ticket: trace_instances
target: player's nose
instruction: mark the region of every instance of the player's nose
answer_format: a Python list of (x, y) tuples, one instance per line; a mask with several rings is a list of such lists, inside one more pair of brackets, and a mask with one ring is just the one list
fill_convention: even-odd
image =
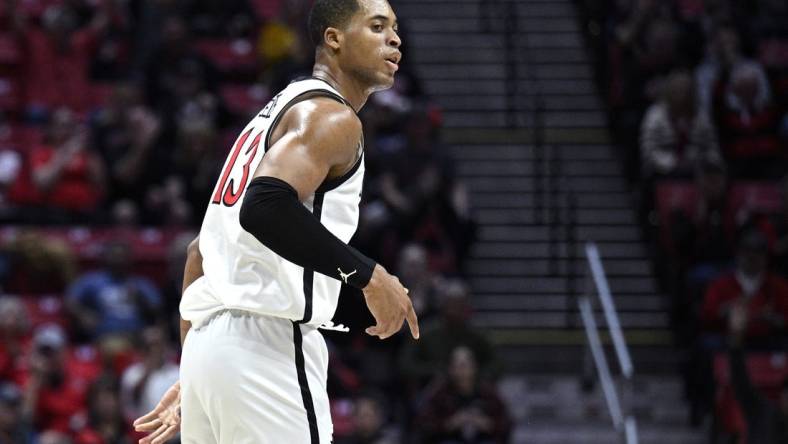
[(399, 48), (401, 45), (401, 40), (399, 36), (396, 32), (391, 32), (391, 34), (388, 41), (388, 45), (392, 47)]

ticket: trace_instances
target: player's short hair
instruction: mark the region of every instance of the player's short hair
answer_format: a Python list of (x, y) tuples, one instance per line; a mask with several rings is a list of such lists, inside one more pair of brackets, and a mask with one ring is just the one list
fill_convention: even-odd
[(346, 25), (350, 18), (361, 8), (357, 0), (315, 0), (308, 17), (308, 27), (310, 38), (315, 46), (320, 46), (323, 42), (323, 37), (325, 30), (329, 27), (340, 28)]

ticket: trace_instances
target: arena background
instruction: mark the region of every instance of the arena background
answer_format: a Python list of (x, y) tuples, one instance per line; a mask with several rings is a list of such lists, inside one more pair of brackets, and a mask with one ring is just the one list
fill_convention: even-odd
[[(784, 180), (788, 142), (788, 6), (781, 0), (391, 0), (402, 29), (404, 60), (393, 89), (374, 95), (363, 110), (367, 169), (361, 224), (353, 243), (398, 275), (410, 290), (422, 323), (422, 340), (413, 343), (406, 334), (381, 342), (362, 333), (372, 322), (357, 291), (344, 292), (336, 319), (352, 328), (350, 333), (326, 333), (331, 349), (330, 384), (336, 443), (742, 443), (783, 443), (763, 418), (786, 421), (776, 401), (785, 396), (788, 251), (788, 181)], [(137, 442), (129, 421), (150, 408), (178, 374), (177, 311), (186, 244), (194, 237), (223, 160), (240, 127), (293, 77), (309, 74), (313, 54), (306, 35), (307, 0), (1, 0), (0, 15), (0, 443), (101, 444)], [(592, 309), (606, 354), (590, 354), (581, 303)], [(619, 323), (633, 366), (629, 369), (623, 347), (612, 348)], [(612, 376), (596, 370), (604, 355)], [(607, 288), (616, 309), (604, 312)]]

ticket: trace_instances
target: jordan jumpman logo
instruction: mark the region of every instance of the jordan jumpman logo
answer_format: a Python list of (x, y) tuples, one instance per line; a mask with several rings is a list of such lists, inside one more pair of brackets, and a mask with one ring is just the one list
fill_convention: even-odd
[(339, 268), (336, 269), (339, 271), (341, 280), (346, 284), (348, 283), (348, 278), (357, 272), (357, 270), (354, 270), (350, 273), (345, 273)]

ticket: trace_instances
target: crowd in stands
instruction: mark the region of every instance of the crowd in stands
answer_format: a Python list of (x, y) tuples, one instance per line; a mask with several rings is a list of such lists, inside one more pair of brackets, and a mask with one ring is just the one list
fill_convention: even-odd
[[(788, 154), (788, 3), (778, 0), (733, 1), (729, 0), (586, 0), (582, 2), (600, 86), (606, 98), (612, 132), (639, 203), (645, 237), (654, 244), (655, 264), (664, 292), (669, 295), (677, 341), (688, 356), (684, 370), (692, 411), (692, 423), (699, 424), (712, 412), (711, 442), (764, 443), (788, 442), (785, 352), (788, 341)], [(731, 358), (734, 389), (718, 375), (727, 374), (726, 359)], [(773, 364), (757, 367), (762, 360)], [(782, 388), (782, 411), (778, 400)]]
[[(312, 52), (305, 26), (310, 1), (234, 0), (0, 0), (0, 345), (0, 443), (40, 444), (124, 444), (138, 440), (130, 421), (153, 406), (178, 375), (178, 306), (186, 247), (195, 235), (225, 156), (248, 119), (292, 79), (311, 75)], [(409, 289), (422, 324), (422, 341), (412, 342), (402, 335), (380, 342), (362, 333), (373, 322), (355, 290), (343, 289), (336, 319), (352, 328), (350, 333), (326, 332), (331, 358), (329, 385), (337, 444), (435, 443), (507, 443), (512, 424), (493, 384), (502, 369), (488, 340), (470, 325), (470, 291), (463, 279), (463, 262), (476, 231), (463, 185), (456, 180), (451, 161), (438, 139), (442, 113), (428, 98), (409, 65), (406, 35), (404, 58), (393, 89), (374, 95), (359, 115), (364, 123), (366, 176), (359, 229), (352, 243), (400, 277)]]

